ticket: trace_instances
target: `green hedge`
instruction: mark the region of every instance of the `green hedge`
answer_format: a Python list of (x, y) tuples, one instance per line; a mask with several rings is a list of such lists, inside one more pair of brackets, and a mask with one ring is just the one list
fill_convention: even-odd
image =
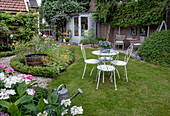
[[(34, 67), (26, 65), (25, 64), (20, 62), (18, 59), (14, 58), (12, 58), (10, 62), (11, 67), (15, 69), (14, 70), (27, 74), (31, 74), (35, 76), (40, 76), (53, 78), (58, 76), (60, 71), (61, 71), (61, 69), (60, 67), (44, 67), (36, 66)], [(62, 69), (63, 71), (64, 69), (64, 68)]]
[(170, 66), (170, 30), (163, 30), (165, 31), (157, 32), (153, 33), (152, 35), (145, 40), (143, 44), (139, 47), (138, 52), (138, 53), (142, 58), (143, 59), (148, 62), (155, 64), (157, 64), (163, 66)]
[(5, 52), (0, 52), (0, 57), (4, 57), (13, 55), (17, 52), (13, 51), (7, 51)]

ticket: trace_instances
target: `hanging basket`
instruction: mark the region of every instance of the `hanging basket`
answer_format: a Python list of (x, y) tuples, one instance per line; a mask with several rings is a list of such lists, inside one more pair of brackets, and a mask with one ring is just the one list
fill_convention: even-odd
[(46, 54), (28, 54), (30, 55), (26, 55), (24, 56), (25, 62), (25, 64), (28, 64), (30, 66), (43, 66), (43, 63), (42, 58), (46, 58), (49, 56)]

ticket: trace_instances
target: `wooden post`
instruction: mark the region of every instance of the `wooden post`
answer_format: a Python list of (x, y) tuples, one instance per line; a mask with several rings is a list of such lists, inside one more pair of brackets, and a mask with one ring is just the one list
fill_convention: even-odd
[(118, 35), (120, 35), (120, 25), (119, 28)]

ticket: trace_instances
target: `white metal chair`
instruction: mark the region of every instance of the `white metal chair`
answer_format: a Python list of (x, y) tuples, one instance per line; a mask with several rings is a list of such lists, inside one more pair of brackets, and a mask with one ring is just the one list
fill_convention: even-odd
[(96, 64), (92, 69), (90, 75), (91, 76), (94, 69), (97, 65), (97, 64), (101, 62), (97, 59), (86, 59), (86, 55), (84, 46), (81, 44), (81, 52), (82, 52), (85, 64), (84, 71), (82, 77), (83, 80), (86, 69), (87, 64)]
[[(111, 72), (110, 78), (111, 82), (113, 82), (112, 75), (112, 71), (114, 74), (114, 80), (115, 90), (117, 90), (116, 83), (115, 70), (116, 70), (115, 66), (111, 65), (110, 62), (113, 61), (111, 60), (115, 58), (115, 62), (118, 55), (116, 52), (117, 51), (112, 51), (115, 52), (116, 55), (112, 56), (113, 57), (109, 56), (109, 53), (104, 53), (105, 55), (102, 54), (102, 52), (99, 56), (100, 64), (97, 66), (98, 72), (97, 86), (96, 89), (98, 89), (100, 79), (100, 75), (102, 71), (103, 73), (103, 84), (104, 82), (104, 72)], [(102, 58), (103, 59), (100, 58), (101, 56)]]
[(127, 65), (130, 57), (132, 53), (133, 47), (132, 43), (128, 48), (125, 55), (124, 60), (124, 61), (117, 60), (111, 61), (111, 65), (112, 64), (116, 66), (124, 66), (125, 70), (124, 68), (124, 73), (126, 76), (126, 80), (128, 83), (127, 70), (126, 65)]

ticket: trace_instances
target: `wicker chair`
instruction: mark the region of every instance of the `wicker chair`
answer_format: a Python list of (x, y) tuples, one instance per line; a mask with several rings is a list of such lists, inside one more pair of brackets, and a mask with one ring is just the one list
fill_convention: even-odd
[(125, 35), (116, 35), (116, 38), (114, 43), (115, 49), (117, 45), (118, 46), (122, 45), (122, 49), (124, 49), (125, 40), (124, 42), (125, 38)]

